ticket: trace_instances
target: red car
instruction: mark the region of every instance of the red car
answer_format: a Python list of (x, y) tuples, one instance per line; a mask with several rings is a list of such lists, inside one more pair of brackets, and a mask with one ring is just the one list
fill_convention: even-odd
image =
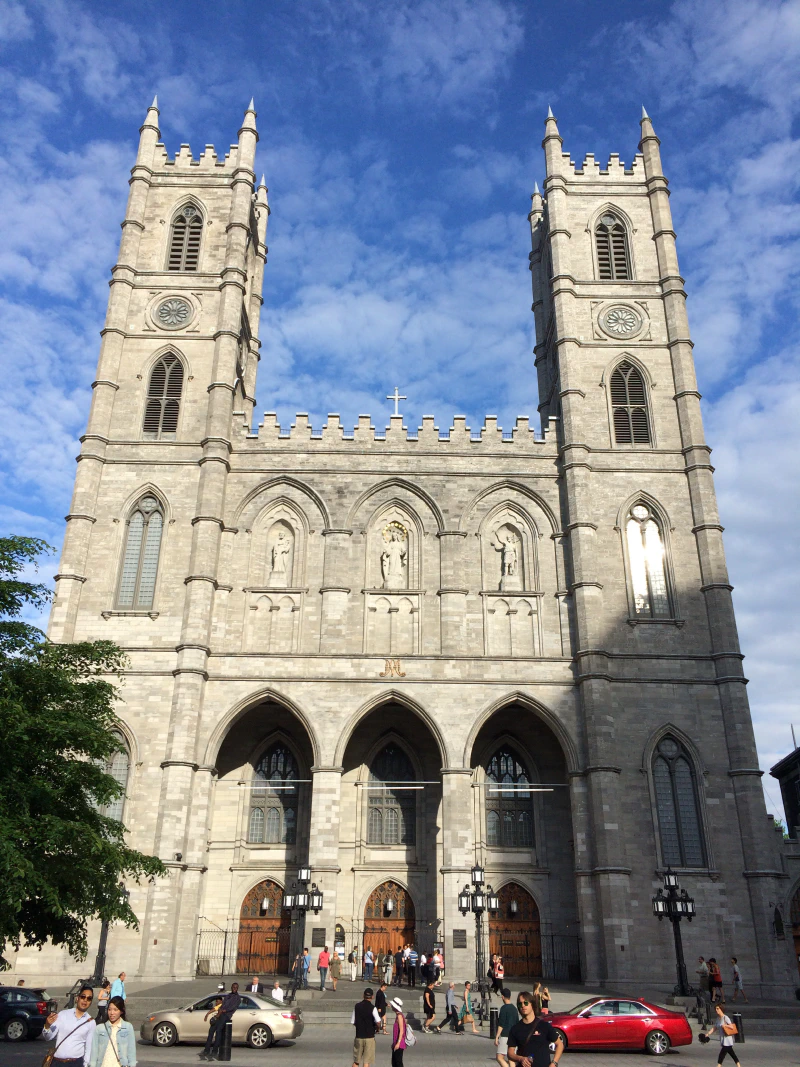
[(654, 1055), (663, 1055), (672, 1047), (692, 1043), (692, 1032), (685, 1013), (669, 1010), (642, 1000), (627, 1000), (596, 997), (582, 1002), (568, 1012), (555, 1012), (547, 1016), (568, 1049), (598, 1048), (633, 1049), (645, 1050)]

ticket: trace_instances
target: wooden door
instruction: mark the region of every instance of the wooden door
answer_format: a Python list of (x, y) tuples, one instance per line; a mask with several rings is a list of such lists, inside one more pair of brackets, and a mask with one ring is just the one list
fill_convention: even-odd
[(392, 881), (387, 881), (378, 886), (370, 895), (365, 910), (362, 952), (368, 948), (372, 949), (377, 961), (387, 951), (394, 954), (400, 946), (414, 943), (415, 929), (415, 915), (414, 906), (410, 896), (404, 888)]
[(247, 894), (241, 908), (237, 952), (237, 973), (251, 975), (285, 974), (288, 970), (290, 935), (290, 913), (282, 908), (283, 890), (273, 881), (267, 880), (260, 883)]
[(490, 954), (496, 953), (502, 956), (506, 977), (542, 977), (542, 966), (539, 911), (535, 901), (528, 891), (518, 884), (513, 882), (505, 885), (498, 893), (500, 907), (497, 913), (489, 916), (489, 944)]

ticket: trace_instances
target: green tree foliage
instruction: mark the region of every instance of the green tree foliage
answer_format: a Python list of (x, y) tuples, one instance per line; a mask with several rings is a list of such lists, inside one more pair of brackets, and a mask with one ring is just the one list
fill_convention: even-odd
[(136, 880), (165, 873), (160, 860), (127, 847), (122, 823), (104, 816), (100, 810), (123, 791), (104, 767), (121, 745), (114, 707), (119, 677), (125, 665), (124, 653), (113, 643), (105, 641), (58, 644), (48, 643), (39, 629), (19, 619), (26, 606), (43, 607), (51, 597), (47, 586), (25, 582), (20, 575), (51, 547), (35, 538), (0, 537), (0, 771), (0, 950), (25, 943), (40, 946), (49, 939), (82, 960), (87, 952), (87, 920), (98, 918), (136, 926), (137, 920), (120, 885), (121, 880)]

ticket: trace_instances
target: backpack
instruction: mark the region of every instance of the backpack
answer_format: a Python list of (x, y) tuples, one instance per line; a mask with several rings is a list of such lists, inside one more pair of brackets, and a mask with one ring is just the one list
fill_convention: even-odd
[(415, 1034), (408, 1024), (408, 1020), (404, 1017), (405, 1025), (405, 1042), (407, 1047), (412, 1047), (416, 1045), (417, 1041)]

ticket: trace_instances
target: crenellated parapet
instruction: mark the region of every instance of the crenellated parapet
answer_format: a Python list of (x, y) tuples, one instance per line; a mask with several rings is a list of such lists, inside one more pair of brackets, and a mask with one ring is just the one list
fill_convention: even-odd
[(194, 158), (189, 144), (181, 144), (179, 150), (174, 157), (170, 156), (163, 142), (158, 142), (155, 147), (153, 162), (153, 168), (157, 171), (188, 173), (233, 173), (238, 165), (239, 155), (239, 145), (234, 143), (222, 159), (218, 158), (214, 144), (206, 144), (198, 158)]
[(310, 423), (308, 413), (299, 413), (289, 427), (282, 427), (275, 412), (267, 412), (255, 432), (251, 432), (242, 413), (236, 412), (241, 419), (240, 440), (248, 448), (291, 446), (295, 450), (299, 444), (313, 449), (317, 442), (324, 451), (333, 448), (352, 451), (364, 448), (374, 450), (403, 448), (409, 452), (500, 449), (531, 455), (556, 454), (558, 418), (551, 416), (542, 436), (537, 434), (528, 416), (518, 416), (512, 429), (504, 430), (499, 424), (496, 416), (487, 416), (479, 430), (468, 426), (466, 416), (455, 416), (450, 427), (446, 431), (437, 426), (434, 416), (423, 416), (421, 425), (415, 430), (409, 429), (402, 415), (391, 416), (389, 424), (383, 430), (376, 427), (370, 415), (360, 415), (354, 429), (348, 430), (342, 423), (339, 414), (331, 413), (321, 428), (315, 429)]
[(596, 181), (605, 183), (634, 182), (639, 183), (645, 180), (643, 155), (636, 152), (632, 164), (628, 167), (621, 159), (619, 153), (611, 153), (607, 165), (603, 168), (592, 152), (586, 154), (584, 161), (579, 169), (568, 153), (562, 153), (561, 173), (569, 180), (588, 182)]

